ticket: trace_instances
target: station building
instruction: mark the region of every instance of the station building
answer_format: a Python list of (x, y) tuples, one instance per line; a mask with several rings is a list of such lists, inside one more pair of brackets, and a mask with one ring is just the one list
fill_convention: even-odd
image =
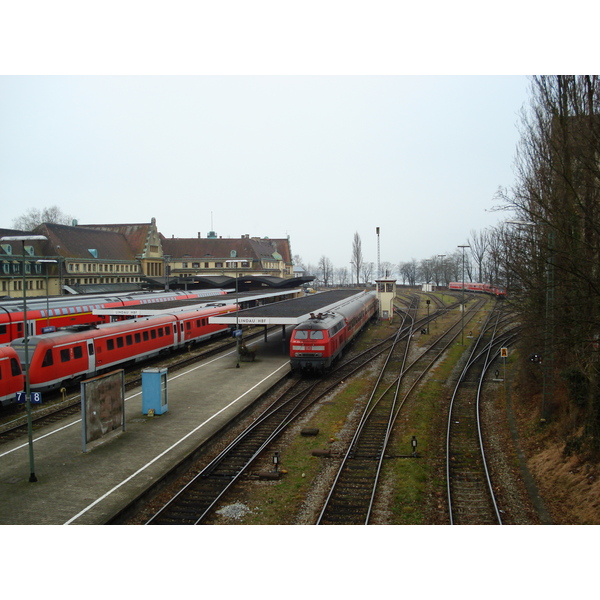
[(88, 293), (122, 293), (147, 289), (201, 289), (236, 285), (236, 280), (247, 289), (257, 289), (263, 287), (280, 287), (295, 276), (289, 239), (275, 239), (252, 237), (248, 234), (235, 238), (222, 238), (211, 232), (204, 238), (167, 238), (158, 231), (156, 219), (152, 218), (150, 223), (81, 225), (74, 221), (72, 226), (47, 223), (40, 225), (32, 233), (0, 228), (0, 237), (11, 236), (42, 235), (48, 239), (22, 242), (1, 241), (0, 246), (0, 296), (23, 297), (23, 268), (27, 296), (37, 296)]

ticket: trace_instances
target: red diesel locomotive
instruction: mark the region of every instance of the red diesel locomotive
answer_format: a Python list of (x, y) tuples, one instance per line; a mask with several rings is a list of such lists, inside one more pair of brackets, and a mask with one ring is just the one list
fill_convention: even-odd
[(9, 346), (0, 347), (0, 406), (4, 406), (14, 402), (16, 393), (24, 390), (24, 376), (21, 369), (19, 358), (15, 350)]
[[(29, 336), (42, 334), (46, 330), (54, 331), (58, 329), (78, 325), (98, 324), (109, 321), (109, 318), (93, 314), (94, 310), (118, 308), (179, 299), (190, 299), (227, 294), (222, 290), (192, 292), (153, 292), (123, 295), (96, 295), (72, 297), (65, 296), (49, 298), (39, 297), (27, 299), (27, 326)], [(23, 328), (24, 324), (23, 303), (22, 299), (0, 300), (0, 344), (7, 344), (17, 338), (24, 336)]]
[[(225, 332), (229, 329), (229, 325), (208, 323), (210, 317), (237, 310), (237, 305), (223, 305), (214, 307), (122, 321), (102, 325), (83, 331), (62, 331), (29, 338), (28, 344), (30, 360), (29, 374), (31, 390), (43, 392), (74, 384), (80, 380), (94, 376), (101, 372), (118, 367), (128, 362), (141, 361), (157, 355)], [(24, 362), (24, 339), (20, 338), (11, 342), (11, 347), (18, 354), (20, 361)]]
[(290, 342), (290, 360), (292, 370), (296, 371), (321, 373), (328, 369), (336, 359), (340, 357), (344, 349), (371, 317), (376, 313), (378, 305), (375, 292), (368, 292), (335, 309), (335, 311), (317, 315), (311, 315), (310, 319), (300, 324), (293, 330)]

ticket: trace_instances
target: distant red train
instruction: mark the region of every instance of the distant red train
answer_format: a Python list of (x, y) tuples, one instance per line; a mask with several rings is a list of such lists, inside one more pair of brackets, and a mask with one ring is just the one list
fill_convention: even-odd
[[(28, 341), (28, 352), (30, 359), (29, 378), (32, 391), (48, 391), (71, 385), (79, 381), (120, 366), (125, 363), (141, 361), (157, 355), (228, 331), (229, 325), (209, 323), (210, 317), (220, 315), (237, 310), (237, 304), (223, 305), (208, 308), (172, 313), (99, 325), (83, 331), (72, 331), (66, 330), (30, 337)], [(11, 341), (10, 349), (18, 355), (20, 363), (24, 365), (24, 338)]]
[[(500, 299), (506, 298), (506, 291), (504, 288), (493, 286), (489, 284), (470, 282), (464, 282), (464, 290), (469, 292), (486, 293), (494, 296)], [(448, 289), (459, 291), (463, 289), (463, 282), (452, 282), (448, 284)]]
[(327, 370), (336, 359), (340, 357), (344, 349), (366, 323), (376, 313), (378, 305), (375, 292), (368, 292), (329, 313), (311, 316), (310, 319), (300, 324), (293, 330), (290, 342), (290, 356), (291, 368), (295, 371), (321, 373)]
[(24, 376), (21, 369), (19, 358), (15, 350), (9, 346), (2, 346), (0, 349), (0, 407), (9, 404), (15, 401), (16, 392), (24, 391)]
[[(43, 297), (27, 298), (27, 308), (28, 334), (32, 336), (70, 326), (96, 324), (108, 322), (109, 318), (93, 314), (93, 310), (111, 309), (179, 299), (190, 299), (227, 294), (222, 290), (206, 290), (195, 292), (174, 291), (170, 292), (148, 292), (117, 295), (94, 295), (53, 297), (48, 300)], [(7, 344), (17, 338), (24, 336), (23, 299), (2, 299), (0, 303), (0, 344)]]

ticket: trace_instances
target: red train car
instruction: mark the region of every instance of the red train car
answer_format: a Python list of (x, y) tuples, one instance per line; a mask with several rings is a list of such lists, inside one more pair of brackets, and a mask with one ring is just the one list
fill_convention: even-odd
[[(506, 297), (506, 292), (504, 288), (493, 286), (489, 284), (473, 282), (464, 282), (464, 290), (468, 292), (485, 293), (492, 295), (500, 299)], [(459, 291), (463, 289), (463, 282), (450, 282), (447, 287), (452, 290)]]
[[(83, 331), (62, 331), (29, 338), (30, 384), (32, 391), (47, 391), (70, 385), (86, 378), (92, 377), (103, 371), (115, 368), (129, 362), (138, 362), (168, 351), (199, 341), (228, 330), (228, 325), (209, 323), (210, 317), (238, 310), (235, 304), (215, 307), (105, 324)], [(23, 364), (24, 360), (23, 338), (11, 342)]]
[[(68, 297), (54, 297), (49, 299), (38, 297), (27, 300), (28, 335), (32, 336), (72, 326), (97, 324), (108, 322), (108, 318), (93, 314), (93, 310), (112, 309), (178, 299), (194, 299), (208, 296), (227, 294), (222, 290), (212, 290), (210, 291), (188, 292), (175, 291), (171, 292), (149, 292), (137, 294), (107, 296), (103, 295)], [(8, 344), (13, 340), (24, 336), (24, 319), (22, 299), (18, 300), (0, 300), (0, 344)]]
[(290, 342), (290, 361), (292, 370), (296, 371), (321, 373), (328, 369), (336, 359), (340, 357), (344, 349), (348, 344), (376, 312), (377, 308), (377, 301), (375, 292), (370, 292), (351, 300), (346, 304), (338, 308), (334, 312), (317, 315), (300, 324), (293, 330)]
[(14, 402), (16, 393), (24, 390), (24, 376), (21, 369), (19, 358), (15, 350), (9, 346), (0, 347), (0, 406), (4, 406)]

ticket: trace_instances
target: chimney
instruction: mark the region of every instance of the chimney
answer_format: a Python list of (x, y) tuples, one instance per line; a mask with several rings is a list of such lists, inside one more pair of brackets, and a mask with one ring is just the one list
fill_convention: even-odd
[(198, 232), (198, 239), (201, 239), (201, 232)]

